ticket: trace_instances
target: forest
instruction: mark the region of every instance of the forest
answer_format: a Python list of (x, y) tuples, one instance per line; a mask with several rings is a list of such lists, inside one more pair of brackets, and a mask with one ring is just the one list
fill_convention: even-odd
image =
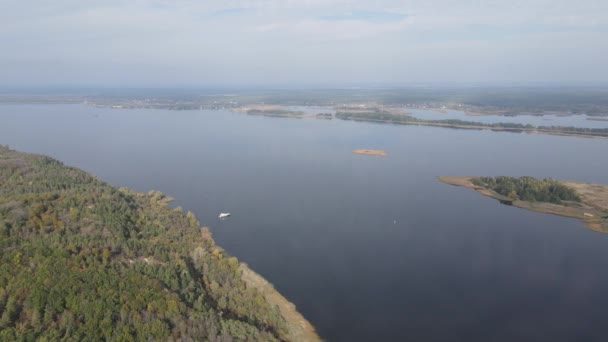
[(476, 185), (491, 189), (497, 193), (515, 200), (519, 200), (531, 202), (545, 202), (557, 204), (563, 204), (564, 201), (577, 202), (581, 202), (580, 198), (574, 190), (553, 179), (538, 179), (526, 176), (518, 178), (503, 176), (497, 177), (483, 177), (473, 178), (472, 182)]
[(159, 192), (139, 193), (109, 185), (89, 174), (48, 157), (22, 153), (0, 146), (0, 341), (203, 341), (280, 341), (288, 340), (287, 325), (277, 308), (267, 303), (262, 295), (254, 288), (247, 288), (240, 277), (239, 261), (216, 246), (206, 228), (201, 229), (194, 215), (167, 206), (168, 198)]

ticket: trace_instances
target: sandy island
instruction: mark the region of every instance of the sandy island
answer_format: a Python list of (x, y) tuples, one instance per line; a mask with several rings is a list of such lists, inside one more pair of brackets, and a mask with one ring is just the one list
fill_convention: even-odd
[(576, 218), (582, 220), (588, 228), (599, 232), (608, 233), (608, 185), (596, 184), (568, 181), (560, 181), (562, 184), (575, 190), (581, 199), (580, 203), (573, 204), (567, 203), (565, 205), (542, 202), (532, 202), (517, 200), (503, 196), (487, 188), (473, 184), (472, 180), (477, 177), (461, 176), (443, 176), (437, 178), (441, 181), (451, 185), (467, 187), (476, 191), (485, 196), (494, 198), (504, 203), (518, 207), (538, 212)]
[(352, 152), (356, 154), (369, 155), (382, 156), (386, 156), (388, 155), (385, 151), (381, 150), (365, 149), (356, 149)]

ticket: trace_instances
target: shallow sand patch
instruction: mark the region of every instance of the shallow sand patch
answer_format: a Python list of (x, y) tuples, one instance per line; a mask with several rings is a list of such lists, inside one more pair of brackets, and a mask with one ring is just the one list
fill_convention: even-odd
[(388, 155), (385, 151), (381, 150), (367, 149), (355, 149), (354, 151), (353, 149), (353, 153), (358, 154), (369, 155), (382, 156), (386, 156)]

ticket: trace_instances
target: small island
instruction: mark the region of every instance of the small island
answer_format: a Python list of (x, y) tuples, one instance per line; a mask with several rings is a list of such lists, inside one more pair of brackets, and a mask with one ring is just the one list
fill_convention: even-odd
[(596, 184), (550, 179), (538, 179), (531, 177), (522, 177), (518, 178), (501, 176), (497, 177), (443, 176), (438, 179), (448, 184), (470, 188), (485, 196), (494, 198), (505, 204), (539, 212), (577, 218), (585, 222), (587, 227), (599, 232), (608, 233), (608, 185)]
[(381, 150), (367, 149), (356, 149), (352, 151), (354, 152), (352, 153), (366, 155), (382, 156), (386, 156), (388, 155), (385, 151)]

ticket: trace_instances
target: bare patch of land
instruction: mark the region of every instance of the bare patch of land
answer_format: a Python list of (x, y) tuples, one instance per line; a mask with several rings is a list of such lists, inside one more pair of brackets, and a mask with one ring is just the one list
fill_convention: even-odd
[(569, 217), (577, 218), (585, 222), (586, 226), (591, 229), (599, 232), (608, 233), (608, 185), (597, 184), (567, 181), (559, 181), (564, 185), (575, 190), (581, 200), (580, 202), (565, 202), (562, 204), (558, 204), (543, 202), (533, 202), (514, 199), (497, 193), (491, 189), (474, 184), (472, 181), (478, 177), (462, 176), (442, 176), (438, 179), (445, 183), (453, 185), (466, 187), (474, 190), (485, 196), (494, 198), (505, 204), (539, 212)]
[(389, 155), (384, 151), (383, 150), (365, 149), (356, 149), (352, 151), (354, 152), (352, 153), (359, 154), (368, 155), (381, 156), (385, 156)]

